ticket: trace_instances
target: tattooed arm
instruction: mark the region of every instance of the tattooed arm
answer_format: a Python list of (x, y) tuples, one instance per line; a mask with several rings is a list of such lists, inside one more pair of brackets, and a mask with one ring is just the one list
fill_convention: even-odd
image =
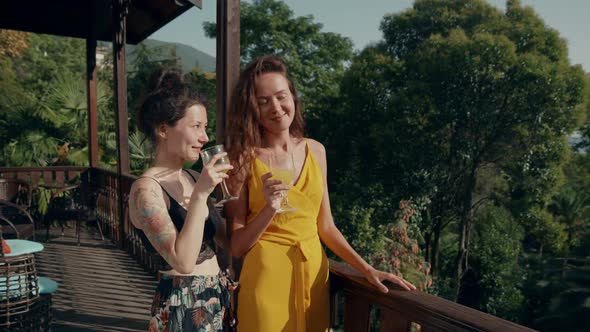
[(186, 218), (181, 231), (177, 231), (169, 215), (161, 187), (156, 181), (148, 178), (140, 178), (133, 183), (130, 193), (129, 210), (131, 220), (135, 227), (142, 230), (157, 251), (173, 269), (182, 274), (187, 274), (192, 272), (198, 257), (203, 237), (205, 219), (208, 215), (207, 198), (217, 184), (228, 175), (223, 172), (233, 168), (228, 165), (214, 165), (217, 160), (224, 156), (220, 154), (213, 157), (209, 163), (205, 166), (194, 187), (187, 210)]
[(141, 178), (135, 181), (131, 189), (129, 205), (130, 217), (135, 227), (143, 231), (152, 245), (173, 269), (180, 273), (186, 274), (191, 272), (194, 268), (202, 241), (204, 221), (208, 213), (208, 209), (206, 205), (207, 194), (203, 195), (192, 195), (190, 204), (199, 207), (193, 210), (192, 216), (188, 214), (181, 232), (177, 231), (169, 215), (161, 187), (158, 183), (151, 179)]

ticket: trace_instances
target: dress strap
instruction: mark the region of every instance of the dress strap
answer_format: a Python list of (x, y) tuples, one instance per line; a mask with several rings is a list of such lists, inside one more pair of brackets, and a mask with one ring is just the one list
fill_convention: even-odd
[(196, 184), (196, 180), (197, 182), (196, 178), (192, 175), (192, 173), (186, 169), (183, 169), (193, 180)]

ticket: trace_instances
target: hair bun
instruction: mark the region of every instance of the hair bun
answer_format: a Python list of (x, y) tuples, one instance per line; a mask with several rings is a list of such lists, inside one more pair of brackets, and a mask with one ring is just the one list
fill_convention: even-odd
[(179, 69), (171, 68), (160, 68), (152, 73), (149, 82), (148, 88), (150, 92), (163, 91), (174, 91), (184, 86), (184, 82), (182, 73)]

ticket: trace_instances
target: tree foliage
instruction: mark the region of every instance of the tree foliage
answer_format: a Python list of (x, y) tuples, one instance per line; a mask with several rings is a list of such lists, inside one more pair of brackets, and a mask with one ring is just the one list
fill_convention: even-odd
[(0, 57), (17, 57), (21, 55), (28, 47), (27, 38), (28, 40), (28, 33), (20, 31), (0, 29)]
[[(248, 63), (253, 59), (266, 54), (275, 54), (285, 59), (288, 65), (289, 70), (296, 83), (303, 101), (307, 121), (317, 121), (331, 98), (338, 96), (338, 85), (346, 64), (352, 57), (352, 44), (351, 40), (336, 33), (322, 32), (322, 23), (316, 23), (312, 15), (295, 17), (293, 11), (283, 2), (276, 0), (256, 0), (252, 3), (240, 2), (240, 47), (242, 64)], [(206, 33), (211, 38), (215, 37), (216, 27), (214, 23), (209, 22), (204, 24)]]
[[(426, 287), (433, 281), (430, 291), (496, 315), (537, 327), (559, 328), (560, 323), (587, 314), (588, 263), (577, 258), (590, 256), (590, 233), (587, 198), (590, 194), (590, 160), (587, 154), (590, 140), (588, 75), (568, 62), (566, 42), (530, 8), (509, 0), (504, 12), (480, 0), (417, 0), (411, 9), (385, 16), (381, 23), (383, 39), (353, 56), (351, 40), (334, 33), (325, 33), (312, 16), (296, 17), (288, 6), (277, 0), (242, 2), (241, 35), (242, 64), (269, 52), (284, 57), (302, 96), (309, 133), (327, 146), (328, 178), (335, 221), (355, 249), (366, 259)], [(7, 54), (0, 61), (0, 165), (84, 164), (87, 160), (84, 78), (84, 45), (82, 40), (28, 34), (21, 44), (7, 44), (5, 30), (0, 30), (0, 52)], [(109, 66), (98, 75), (106, 84), (99, 86), (99, 153), (103, 168), (116, 166), (116, 147), (111, 74)], [(175, 53), (138, 46), (128, 79), (130, 112), (138, 105), (154, 67), (178, 65)], [(186, 77), (208, 100), (210, 139), (215, 134), (215, 76), (194, 69)], [(135, 172), (148, 166), (152, 153), (132, 124), (134, 112), (130, 113), (130, 158)], [(574, 151), (568, 144), (567, 137), (576, 130), (583, 138)], [(207, 35), (215, 36), (215, 24), (205, 23)]]
[[(418, 0), (411, 9), (384, 17), (381, 25), (383, 41), (362, 51), (352, 62), (342, 82), (342, 103), (323, 116), (326, 127), (329, 159), (336, 168), (330, 171), (331, 187), (337, 191), (355, 193), (347, 198), (349, 202), (357, 201), (360, 195), (366, 203), (379, 199), (386, 208), (374, 214), (377, 224), (383, 223), (394, 202), (406, 197), (426, 195), (432, 201), (425, 212), (425, 242), (433, 248), (437, 247), (445, 227), (456, 224), (459, 237), (455, 269), (455, 289), (459, 291), (465, 272), (469, 269), (468, 258), (478, 218), (477, 209), (485, 202), (504, 203), (517, 219), (535, 206), (543, 209), (559, 186), (561, 165), (565, 162), (569, 148), (564, 137), (580, 125), (581, 114), (586, 110), (585, 75), (581, 68), (569, 64), (565, 42), (529, 8), (521, 6), (518, 1), (509, 1), (505, 13), (482, 1)], [(518, 204), (519, 210), (509, 204), (513, 197), (528, 204)], [(433, 263), (438, 253), (435, 249), (429, 257)], [(383, 191), (371, 193), (368, 188), (380, 187)]]

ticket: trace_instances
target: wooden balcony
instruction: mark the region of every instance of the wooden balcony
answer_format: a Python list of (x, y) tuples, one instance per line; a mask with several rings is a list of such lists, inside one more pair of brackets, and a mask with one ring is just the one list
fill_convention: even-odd
[[(146, 331), (152, 297), (157, 283), (155, 277), (146, 271), (131, 257), (108, 240), (101, 241), (95, 226), (90, 223), (89, 227), (82, 226), (81, 245), (78, 247), (73, 226), (66, 229), (63, 237), (59, 228), (53, 228), (51, 232), (51, 241), (44, 243), (45, 249), (36, 256), (38, 273), (54, 280), (59, 284), (59, 289), (53, 296), (54, 321), (52, 331), (82, 332), (115, 331)], [(40, 229), (37, 235), (38, 240), (44, 239), (45, 231)]]
[[(127, 194), (135, 177), (119, 176), (114, 172), (93, 168), (69, 167), (50, 167), (46, 168), (0, 168), (0, 178), (18, 178), (28, 181), (34, 186), (40, 183), (62, 183), (83, 178), (87, 186), (99, 194), (96, 203), (98, 219), (108, 240), (102, 242), (90, 233), (83, 234), (82, 246), (77, 247), (73, 234), (55, 238), (46, 244), (46, 249), (38, 258), (40, 271), (59, 282), (61, 287), (55, 295), (56, 322), (54, 330), (81, 331), (103, 330), (116, 331), (146, 330), (151, 297), (153, 292), (158, 257), (147, 253), (130, 224), (127, 214)], [(332, 319), (335, 330), (352, 331), (410, 331), (420, 325), (420, 331), (533, 331), (527, 328), (476, 310), (421, 292), (409, 292), (393, 289), (387, 294), (380, 293), (350, 267), (342, 263), (330, 261), (332, 305)]]

